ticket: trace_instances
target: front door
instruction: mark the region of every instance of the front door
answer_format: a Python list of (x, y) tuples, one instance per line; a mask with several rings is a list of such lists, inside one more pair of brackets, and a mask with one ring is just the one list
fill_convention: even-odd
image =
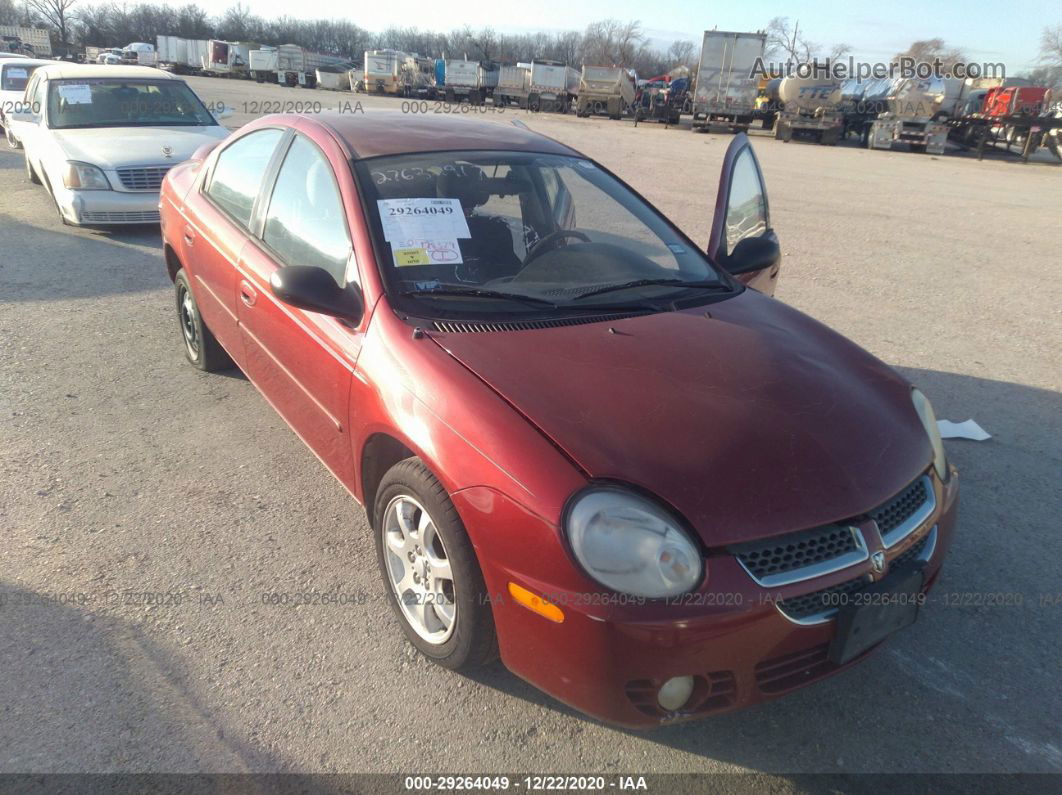
[(354, 464), (347, 421), (351, 380), (362, 340), (361, 333), (339, 319), (284, 304), (272, 293), (269, 277), (278, 269), (291, 264), (325, 268), (342, 287), (358, 278), (343, 203), (331, 164), (319, 147), (303, 134), (296, 134), (291, 141), (272, 187), (266, 185), (260, 217), (255, 220), (256, 232), (243, 250), (236, 289), (237, 307), (245, 357), (244, 371), (313, 451), (348, 488), (354, 490)]
[(747, 135), (740, 133), (733, 139), (724, 158), (711, 236), (707, 252), (710, 258), (745, 284), (766, 294), (773, 295), (780, 268), (780, 257), (749, 256), (750, 252), (761, 253), (765, 249), (777, 249), (777, 238), (770, 224), (769, 208), (763, 175)]

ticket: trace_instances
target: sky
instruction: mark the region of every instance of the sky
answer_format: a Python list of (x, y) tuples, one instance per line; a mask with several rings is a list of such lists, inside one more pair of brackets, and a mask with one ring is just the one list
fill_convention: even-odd
[[(893, 0), (853, 0), (799, 4), (767, 0), (746, 0), (724, 3), (717, 0), (672, 0), (662, 3), (628, 0), (535, 0), (531, 2), (512, 0), (430, 0), (405, 0), (401, 4), (320, 0), (304, 6), (304, 12), (286, 0), (242, 0), (258, 16), (342, 17), (376, 32), (392, 25), (447, 31), (468, 24), (475, 28), (489, 25), (502, 32), (581, 30), (589, 23), (601, 19), (640, 20), (655, 46), (665, 48), (672, 41), (683, 37), (699, 42), (704, 29), (743, 31), (762, 29), (775, 15), (798, 19), (808, 38), (825, 49), (842, 42), (851, 45), (855, 57), (872, 61), (885, 60), (917, 40), (940, 37), (950, 46), (962, 48), (973, 61), (1004, 61), (1009, 75), (1035, 66), (1042, 28), (1062, 23), (1062, 4), (1055, 0), (1009, 0), (1003, 3), (980, 0)], [(212, 9), (228, 6), (227, 0), (214, 0), (207, 5)], [(165, 0), (176, 6), (188, 0)]]

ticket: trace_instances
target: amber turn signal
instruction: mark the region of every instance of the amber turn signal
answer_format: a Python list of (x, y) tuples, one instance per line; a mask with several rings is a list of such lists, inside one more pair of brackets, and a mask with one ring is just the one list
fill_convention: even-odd
[(555, 623), (563, 623), (565, 614), (555, 605), (545, 601), (541, 597), (526, 589), (510, 581), (508, 588), (510, 594), (517, 603)]

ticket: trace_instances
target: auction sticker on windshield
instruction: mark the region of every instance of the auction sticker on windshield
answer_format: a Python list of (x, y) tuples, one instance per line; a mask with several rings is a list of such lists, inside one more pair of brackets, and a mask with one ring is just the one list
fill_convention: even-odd
[(91, 87), (87, 84), (60, 84), (58, 87), (60, 97), (68, 104), (92, 104)]
[(385, 239), (392, 244), (412, 240), (448, 240), (471, 237), (459, 199), (446, 198), (405, 198), (377, 200)]
[(391, 242), (395, 267), (419, 265), (446, 264), (463, 264), (459, 241), (455, 238), (446, 240), (408, 240)]

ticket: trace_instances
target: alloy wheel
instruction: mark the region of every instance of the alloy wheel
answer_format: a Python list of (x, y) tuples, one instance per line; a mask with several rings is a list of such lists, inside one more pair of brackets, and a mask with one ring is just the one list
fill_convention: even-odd
[(404, 617), (414, 631), (427, 642), (436, 645), (444, 643), (450, 638), (456, 625), (457, 611), (455, 587), (451, 566), (441, 537), (431, 516), (416, 499), (408, 495), (398, 495), (386, 507), (381, 530), (386, 561), (387, 577)]

